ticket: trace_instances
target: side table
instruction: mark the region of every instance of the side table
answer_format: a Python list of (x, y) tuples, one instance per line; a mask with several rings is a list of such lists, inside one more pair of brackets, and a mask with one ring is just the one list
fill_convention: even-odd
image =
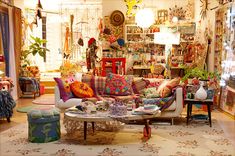
[(184, 103), (187, 104), (187, 126), (189, 122), (189, 118), (193, 117), (192, 116), (192, 106), (193, 104), (202, 105), (207, 105), (208, 115), (210, 127), (212, 126), (211, 119), (211, 105), (213, 105), (213, 99), (200, 100), (194, 99), (186, 99), (185, 98)]

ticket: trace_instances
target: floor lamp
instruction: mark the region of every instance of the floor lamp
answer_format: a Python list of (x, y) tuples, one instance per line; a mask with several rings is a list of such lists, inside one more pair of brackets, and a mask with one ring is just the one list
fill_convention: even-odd
[(160, 44), (165, 45), (165, 59), (167, 72), (166, 76), (170, 78), (171, 77), (170, 73), (170, 69), (169, 60), (168, 62), (169, 57), (171, 54), (172, 50), (172, 46), (173, 44), (175, 45), (179, 45), (180, 43), (180, 33), (178, 32), (174, 33), (170, 32), (157, 32), (155, 33), (154, 34), (154, 43), (156, 44)]

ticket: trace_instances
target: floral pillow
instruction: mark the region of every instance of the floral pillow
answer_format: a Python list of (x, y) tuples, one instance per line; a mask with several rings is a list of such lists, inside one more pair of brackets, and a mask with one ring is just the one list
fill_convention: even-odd
[(81, 82), (76, 81), (74, 82), (70, 85), (70, 87), (73, 93), (76, 97), (84, 98), (88, 98), (93, 97), (94, 93), (92, 89), (90, 88), (88, 84)]
[(69, 99), (73, 97), (74, 97), (70, 89), (70, 87), (69, 80), (63, 80), (60, 78), (54, 78), (54, 79), (56, 82), (58, 86), (60, 94), (60, 98), (65, 102)]
[(106, 78), (106, 80), (104, 94), (113, 95), (131, 95), (133, 93), (132, 86), (133, 77), (131, 76), (124, 76), (116, 74), (110, 73), (109, 73)]
[(160, 97), (160, 96), (157, 91), (156, 87), (152, 87), (150, 88), (146, 88), (143, 92), (144, 96), (147, 98), (156, 98)]

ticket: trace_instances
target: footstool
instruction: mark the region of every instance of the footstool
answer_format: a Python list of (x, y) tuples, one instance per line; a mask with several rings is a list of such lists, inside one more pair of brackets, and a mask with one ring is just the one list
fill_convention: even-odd
[(60, 129), (60, 114), (59, 109), (52, 107), (48, 107), (50, 108), (38, 108), (30, 110), (27, 114), (28, 120), (28, 140), (31, 142), (38, 143), (42, 143), (54, 141), (60, 139), (60, 134), (61, 136)]

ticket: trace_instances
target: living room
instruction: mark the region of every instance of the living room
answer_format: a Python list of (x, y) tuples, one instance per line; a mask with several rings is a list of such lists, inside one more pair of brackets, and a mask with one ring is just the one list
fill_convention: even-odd
[(217, 155), (235, 155), (235, 56), (234, 49), (235, 5), (234, 0), (107, 0), (0, 0), (0, 127), (0, 154), (13, 156), (22, 155), (54, 155), (58, 156), (81, 155), (119, 156), (124, 155)]

